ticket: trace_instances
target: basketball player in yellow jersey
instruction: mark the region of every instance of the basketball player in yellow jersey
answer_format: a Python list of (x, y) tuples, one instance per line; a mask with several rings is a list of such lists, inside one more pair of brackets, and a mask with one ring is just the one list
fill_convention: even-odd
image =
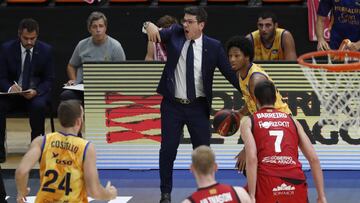
[(63, 129), (58, 132), (48, 134), (44, 137), (40, 136), (35, 139), (31, 144), (29, 151), (25, 154), (16, 171), (15, 175), (18, 194), (17, 199), (17, 203), (24, 203), (30, 190), (27, 186), (29, 172), (36, 162), (40, 160), (40, 187), (35, 202), (38, 203), (53, 203), (58, 202), (65, 203), (88, 203), (87, 196), (100, 200), (110, 200), (116, 198), (117, 190), (109, 181), (105, 189), (100, 183), (96, 166), (96, 155), (94, 145), (87, 141), (77, 136), (82, 127), (83, 119), (83, 109), (79, 102), (74, 100), (67, 100), (59, 104), (58, 111), (58, 117)]
[[(247, 37), (235, 36), (228, 40), (226, 47), (229, 60), (233, 70), (236, 71), (239, 81), (242, 94), (245, 101), (245, 105), (239, 110), (240, 119), (245, 116), (252, 114), (257, 111), (256, 101), (254, 94), (254, 89), (257, 83), (264, 80), (272, 80), (262, 68), (253, 62), (254, 55), (254, 51), (250, 41)], [(283, 103), (281, 94), (277, 90), (276, 97), (275, 108), (285, 113), (292, 114), (287, 104), (284, 101)], [(236, 166), (241, 170), (245, 169), (245, 150), (242, 150), (237, 157), (238, 161)]]
[(263, 60), (289, 60), (296, 61), (297, 57), (295, 47), (295, 43), (292, 35), (289, 31), (279, 28), (276, 16), (272, 13), (263, 13), (258, 16), (258, 20), (257, 25), (258, 29), (246, 36), (252, 41), (253, 45), (255, 54), (254, 61)]

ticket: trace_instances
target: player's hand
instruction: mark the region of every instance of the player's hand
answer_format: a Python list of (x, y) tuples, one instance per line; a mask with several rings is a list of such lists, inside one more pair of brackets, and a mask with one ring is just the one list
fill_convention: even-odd
[(154, 24), (150, 22), (149, 23), (149, 24), (146, 30), (148, 36), (148, 40), (152, 42), (161, 42), (161, 36), (160, 38), (159, 28)]
[(29, 100), (36, 96), (37, 95), (37, 91), (33, 89), (29, 89), (29, 92), (23, 93), (22, 94), (25, 98)]
[(28, 186), (25, 191), (18, 191), (17, 198), (17, 203), (25, 203), (27, 201), (26, 197), (29, 193), (30, 192), (30, 188)]
[(235, 156), (235, 160), (236, 158), (237, 160), (235, 167), (238, 171), (243, 171), (245, 170), (246, 162), (246, 154), (244, 149), (242, 149), (239, 153), (239, 154)]
[(321, 51), (322, 50), (330, 50), (329, 44), (323, 39), (319, 40), (318, 39), (317, 50)]
[(327, 201), (325, 197), (320, 198), (318, 196), (317, 200), (317, 203), (327, 203)]
[(360, 43), (351, 42), (349, 43), (345, 46), (346, 48), (346, 50), (354, 51), (358, 51), (360, 48)]
[(110, 181), (108, 181), (105, 189), (109, 192), (110, 195), (109, 200), (112, 200), (116, 198), (117, 196), (117, 189), (113, 186), (112, 186)]

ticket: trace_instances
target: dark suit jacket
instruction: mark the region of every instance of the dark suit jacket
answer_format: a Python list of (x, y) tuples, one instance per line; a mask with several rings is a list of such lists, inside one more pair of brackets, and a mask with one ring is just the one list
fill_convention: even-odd
[[(36, 89), (39, 95), (48, 93), (51, 89), (54, 78), (54, 66), (52, 52), (52, 47), (44, 42), (37, 40), (33, 49), (32, 55), (31, 68), (31, 73), (30, 88)], [(19, 77), (21, 73), (21, 48), (20, 41), (21, 40), (17, 39), (6, 42), (1, 46), (0, 63), (0, 87), (2, 92), (7, 92), (10, 87), (14, 84), (14, 81), (18, 81)]]
[[(203, 34), (202, 62), (202, 74), (204, 91), (210, 108), (211, 108), (212, 96), (212, 90), (214, 71), (217, 66), (221, 72), (230, 83), (236, 88), (240, 91), (239, 83), (235, 73), (231, 68), (221, 43), (219, 41), (209, 37)], [(157, 90), (158, 93), (171, 100), (175, 99), (175, 70), (184, 44), (186, 40), (183, 28), (179, 25), (174, 25), (167, 29), (163, 29), (160, 31), (161, 41), (166, 44), (167, 57), (167, 61), (162, 74)]]

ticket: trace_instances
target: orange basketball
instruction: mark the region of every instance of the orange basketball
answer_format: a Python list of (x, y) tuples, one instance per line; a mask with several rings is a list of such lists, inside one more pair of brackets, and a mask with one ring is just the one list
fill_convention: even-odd
[(240, 123), (240, 118), (238, 112), (228, 109), (224, 109), (217, 112), (214, 117), (213, 123), (213, 127), (215, 131), (216, 132), (222, 136), (226, 136), (224, 137), (230, 136), (236, 133), (239, 127)]

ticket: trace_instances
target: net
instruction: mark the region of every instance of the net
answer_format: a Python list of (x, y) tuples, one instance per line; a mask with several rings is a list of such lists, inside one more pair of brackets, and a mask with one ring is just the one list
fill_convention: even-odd
[(312, 52), (299, 57), (298, 61), (304, 74), (310, 83), (319, 100), (321, 105), (320, 110), (321, 111), (319, 123), (320, 126), (327, 125), (332, 125), (339, 129), (348, 131), (348, 128), (355, 127), (359, 130), (360, 124), (360, 52), (340, 51), (321, 51), (317, 52)]

